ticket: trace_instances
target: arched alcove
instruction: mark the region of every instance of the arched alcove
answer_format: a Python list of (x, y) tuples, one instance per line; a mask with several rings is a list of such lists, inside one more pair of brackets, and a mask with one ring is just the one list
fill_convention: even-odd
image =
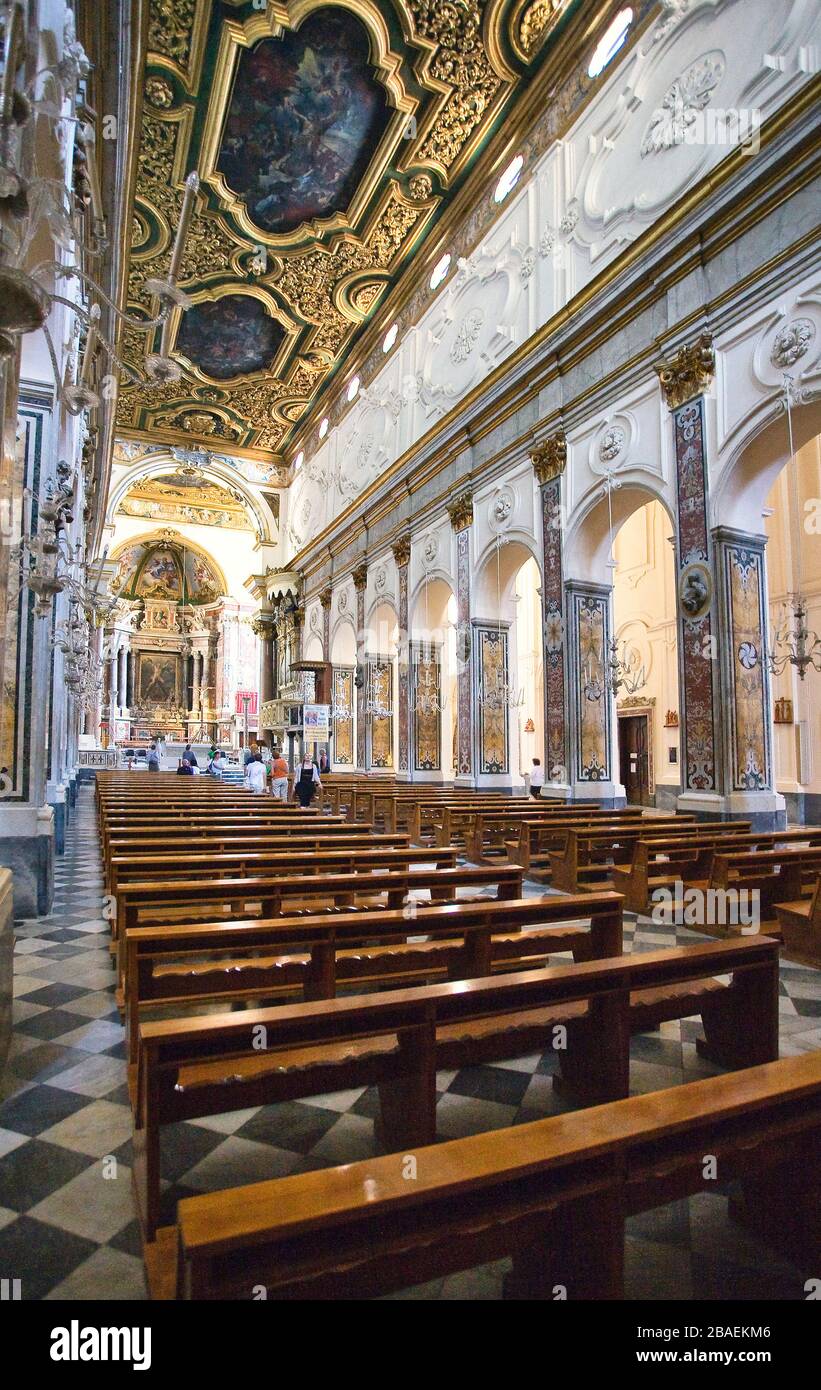
[(521, 785), (532, 768), (534, 757), (542, 757), (544, 738), (544, 697), (541, 574), (533, 548), (522, 540), (498, 537), (480, 557), (474, 580), (474, 614), (473, 634), (476, 693), (477, 762), (479, 782)]

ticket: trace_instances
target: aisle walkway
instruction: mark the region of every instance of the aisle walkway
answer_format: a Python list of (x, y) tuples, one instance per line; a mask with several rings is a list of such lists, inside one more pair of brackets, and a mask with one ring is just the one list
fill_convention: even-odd
[[(114, 1001), (107, 921), (102, 920), (102, 882), (93, 795), (88, 787), (81, 792), (63, 860), (58, 860), (55, 905), (50, 916), (17, 924), (15, 1030), (9, 1064), (0, 1088), (0, 1277), (20, 1278), (23, 1299), (129, 1299), (145, 1297), (130, 1170), (132, 1121), (125, 1082), (123, 1034)], [(164, 1220), (170, 1221), (179, 1196), (372, 1156), (376, 1092), (357, 1090), (264, 1109), (252, 1109), (169, 1127), (163, 1132)], [(719, 1193), (702, 1195), (631, 1221), (628, 1245), (628, 1296), (632, 1298), (802, 1298), (798, 1273), (728, 1222), (725, 1202)], [(438, 1130), (443, 1139), (541, 1118), (559, 1108), (551, 1086), (552, 1053), (439, 1075)], [(631, 1075), (633, 1093), (674, 1085), (711, 1072), (694, 1052), (699, 1020), (686, 1020), (633, 1040)], [(785, 964), (781, 984), (782, 1054), (821, 1047), (821, 973)], [(434, 1282), (399, 1297), (467, 1299), (500, 1297), (503, 1264)], [(642, 921), (625, 932), (625, 949), (642, 950), (698, 938)]]

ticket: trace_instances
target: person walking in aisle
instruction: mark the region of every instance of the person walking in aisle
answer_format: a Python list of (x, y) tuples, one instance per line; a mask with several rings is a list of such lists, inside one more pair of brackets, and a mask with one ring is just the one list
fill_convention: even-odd
[(271, 769), (272, 789), (273, 796), (284, 802), (288, 801), (288, 765), (281, 752), (277, 752), (274, 758)]
[(245, 786), (256, 794), (264, 794), (266, 787), (266, 770), (261, 755), (257, 752), (246, 766), (245, 773)]
[(152, 742), (149, 749), (147, 757), (147, 770), (150, 772), (160, 772), (160, 757), (156, 743)]
[(532, 761), (533, 765), (530, 775), (530, 788), (531, 796), (537, 799), (541, 798), (542, 791), (544, 784), (544, 770), (541, 764), (541, 760), (534, 757)]
[(299, 776), (294, 785), (295, 794), (303, 808), (307, 808), (310, 804), (317, 788), (321, 787), (321, 783), (318, 770), (310, 756), (306, 755), (303, 759), (300, 769)]

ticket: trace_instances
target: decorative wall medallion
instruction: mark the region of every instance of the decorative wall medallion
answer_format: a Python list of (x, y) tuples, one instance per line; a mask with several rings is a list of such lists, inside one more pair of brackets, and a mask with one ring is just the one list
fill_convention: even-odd
[(491, 530), (498, 532), (506, 530), (510, 523), (515, 508), (516, 498), (512, 488), (506, 486), (498, 491), (491, 500), (488, 510), (488, 523)]
[(542, 233), (539, 243), (539, 252), (542, 258), (547, 258), (553, 250), (556, 242), (557, 235), (555, 229), (548, 223)]
[(460, 364), (469, 358), (477, 342), (484, 320), (484, 311), (479, 308), (473, 308), (464, 317), (450, 350), (451, 360), (456, 364)]
[(374, 587), (377, 592), (382, 592), (385, 588), (387, 580), (387, 573), (384, 566), (380, 566), (376, 571), (374, 579)]
[(435, 533), (431, 533), (425, 538), (422, 548), (422, 553), (426, 566), (432, 566), (437, 559), (439, 547), (438, 537)]
[(338, 609), (340, 613), (344, 613), (348, 607), (348, 593), (347, 589), (343, 589), (339, 592), (338, 599)]
[(686, 621), (697, 621), (710, 609), (713, 593), (713, 579), (707, 564), (701, 561), (693, 561), (682, 570), (679, 580), (678, 592), (680, 604)]
[(536, 253), (532, 248), (528, 248), (523, 254), (519, 273), (521, 282), (526, 284), (535, 270), (536, 260)]
[(577, 224), (579, 217), (579, 207), (574, 203), (569, 207), (559, 223), (559, 230), (563, 236), (568, 237), (572, 234)]
[(607, 428), (599, 440), (598, 455), (601, 462), (609, 462), (615, 459), (623, 450), (626, 438), (625, 431), (619, 426)]
[(718, 49), (700, 56), (675, 80), (665, 95), (660, 106), (653, 114), (642, 141), (640, 151), (641, 157), (686, 143), (689, 129), (693, 126), (699, 113), (708, 105), (711, 93), (724, 75), (726, 64), (724, 56)]
[(315, 606), (311, 609), (310, 626), (313, 631), (318, 631), (320, 626), (320, 610)]
[(770, 354), (770, 360), (774, 367), (786, 370), (806, 355), (816, 335), (815, 323), (806, 318), (799, 318), (794, 320), (779, 331), (774, 338)]

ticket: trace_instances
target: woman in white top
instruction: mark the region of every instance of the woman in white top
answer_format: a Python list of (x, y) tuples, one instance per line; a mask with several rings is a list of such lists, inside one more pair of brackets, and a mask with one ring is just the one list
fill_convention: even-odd
[(310, 756), (306, 756), (302, 762), (298, 777), (295, 779), (294, 788), (295, 794), (303, 808), (307, 808), (310, 804), (317, 787), (322, 786), (317, 768)]
[(245, 771), (245, 786), (257, 795), (265, 792), (267, 776), (266, 770), (260, 754), (256, 754), (246, 766)]
[(544, 783), (544, 771), (539, 758), (533, 758), (532, 762), (533, 764), (530, 775), (530, 789), (531, 795), (535, 798), (541, 798), (542, 790)]

